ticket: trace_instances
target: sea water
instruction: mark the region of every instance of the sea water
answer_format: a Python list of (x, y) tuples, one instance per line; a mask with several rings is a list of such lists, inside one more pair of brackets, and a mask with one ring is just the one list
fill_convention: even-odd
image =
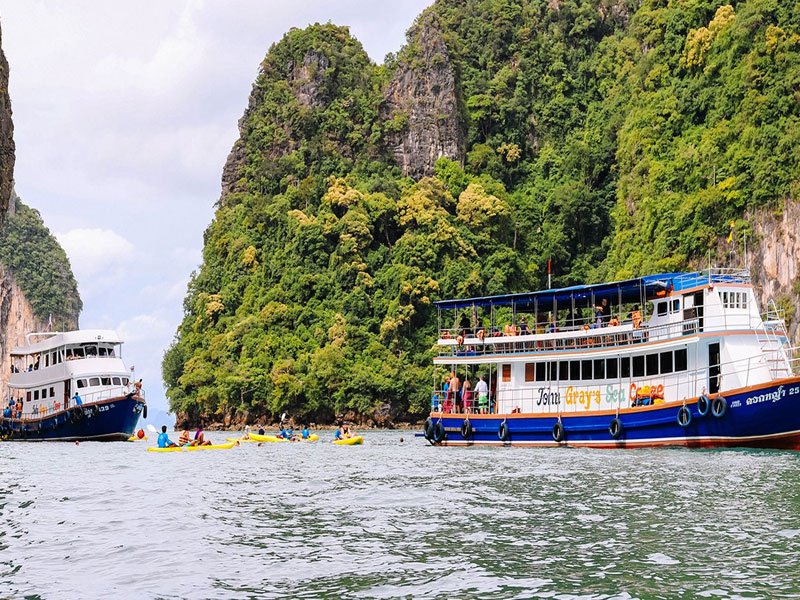
[(244, 444), (229, 451), (146, 453), (147, 443), (0, 443), (0, 598), (462, 598), (761, 598), (800, 597), (800, 453), (742, 450), (697, 451), (674, 449), (610, 451), (577, 449), (433, 448), (410, 432), (366, 432), (364, 446), (332, 446), (329, 431), (316, 443)]

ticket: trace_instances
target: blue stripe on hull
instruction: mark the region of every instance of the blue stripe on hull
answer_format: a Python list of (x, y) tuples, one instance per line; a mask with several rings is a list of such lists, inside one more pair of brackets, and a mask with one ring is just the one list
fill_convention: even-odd
[[(553, 436), (553, 427), (557, 421), (557, 415), (543, 417), (539, 416), (509, 415), (506, 423), (510, 433), (509, 444), (514, 445), (548, 445), (589, 446), (614, 448), (668, 445), (704, 447), (725, 446), (738, 446), (800, 449), (800, 378), (793, 378), (755, 389), (746, 389), (725, 395), (728, 409), (722, 417), (715, 417), (710, 412), (704, 416), (699, 416), (696, 399), (686, 404), (693, 416), (688, 427), (681, 427), (677, 421), (677, 413), (682, 404), (677, 403), (622, 412), (619, 417), (623, 425), (623, 432), (616, 441), (609, 432), (609, 425), (615, 414), (590, 414), (561, 416), (565, 434), (562, 443), (555, 443)], [(435, 424), (441, 417), (446, 433), (445, 445), (484, 444), (503, 445), (497, 433), (506, 416), (473, 416), (470, 421), (474, 434), (466, 440), (460, 433), (464, 415), (436, 415), (431, 416)]]
[[(10, 441), (73, 441), (78, 440), (123, 441), (128, 439), (135, 429), (142, 411), (143, 403), (141, 399), (124, 397), (90, 406), (74, 407), (65, 413), (63, 412), (41, 420), (41, 429), (38, 422), (23, 422), (4, 419), (0, 422), (0, 437)], [(68, 413), (74, 415), (77, 409), (85, 413), (82, 418), (69, 418)]]

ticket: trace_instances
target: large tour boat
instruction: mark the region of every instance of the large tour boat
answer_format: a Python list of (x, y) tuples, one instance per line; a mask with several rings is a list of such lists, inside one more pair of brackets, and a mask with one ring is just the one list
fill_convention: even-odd
[(33, 333), (26, 335), (26, 345), (12, 350), (9, 395), (0, 424), (0, 438), (7, 440), (50, 441), (70, 441), (87, 440), (108, 441), (127, 440), (133, 432), (142, 413), (146, 419), (147, 409), (141, 383), (131, 381), (121, 355), (122, 341), (114, 331), (100, 330)]
[(790, 346), (782, 313), (771, 300), (765, 314), (761, 314), (747, 270), (711, 269), (698, 273), (667, 273), (617, 282), (489, 297), (437, 301), (439, 325), (431, 414), (425, 423), (425, 437), (435, 445), (584, 446), (602, 448), (625, 448), (669, 445), (695, 447), (733, 446), (800, 449), (800, 386), (796, 350)]

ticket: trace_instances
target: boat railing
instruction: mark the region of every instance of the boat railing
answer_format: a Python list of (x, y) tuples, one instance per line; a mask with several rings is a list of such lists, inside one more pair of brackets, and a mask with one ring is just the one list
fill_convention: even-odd
[[(705, 367), (674, 374), (646, 377), (632, 377), (591, 381), (563, 381), (553, 380), (532, 382), (526, 387), (506, 387), (502, 382), (490, 394), (489, 410), (493, 413), (502, 414), (527, 413), (564, 414), (583, 413), (593, 410), (616, 410), (692, 399), (704, 393), (709, 394), (709, 370)], [(760, 369), (762, 375), (766, 375), (769, 365), (765, 355), (755, 355), (751, 357), (720, 363), (719, 394), (724, 396), (727, 390), (754, 385), (761, 382), (753, 381), (755, 372)], [(439, 386), (432, 394), (431, 413), (463, 413), (463, 401), (457, 404), (455, 396)], [(472, 389), (470, 413), (479, 413), (478, 398)], [(783, 377), (798, 373), (799, 357), (794, 360), (794, 370)], [(609, 398), (612, 400), (601, 403), (594, 399)], [(740, 375), (737, 379), (731, 378), (735, 374)], [(498, 403), (503, 410), (498, 413)], [(770, 374), (771, 380), (777, 378)], [(728, 381), (736, 382), (727, 385)]]
[[(48, 405), (41, 405), (34, 411), (22, 412), (21, 418), (17, 417), (16, 409), (12, 411), (13, 415), (12, 420), (39, 420), (77, 407), (74, 397), (66, 401), (55, 401)], [(133, 386), (115, 386), (110, 388), (81, 395), (81, 407), (88, 407), (105, 401), (114, 398), (137, 392)], [(143, 389), (138, 392), (140, 397), (145, 398), (145, 393)]]
[(784, 327), (780, 312), (765, 313), (763, 320), (751, 317), (750, 313), (730, 314), (726, 311), (720, 315), (696, 316), (658, 325), (649, 325), (645, 322), (636, 327), (630, 320), (615, 326), (591, 326), (557, 328), (547, 333), (522, 332), (518, 330), (514, 333), (504, 332), (486, 327), (466, 329), (444, 330), (437, 341), (439, 357), (465, 357), (492, 354), (506, 355), (510, 354), (608, 348), (633, 345), (645, 342), (675, 339), (701, 332), (728, 331), (736, 329), (751, 330), (759, 328), (768, 329), (770, 333), (781, 333)]

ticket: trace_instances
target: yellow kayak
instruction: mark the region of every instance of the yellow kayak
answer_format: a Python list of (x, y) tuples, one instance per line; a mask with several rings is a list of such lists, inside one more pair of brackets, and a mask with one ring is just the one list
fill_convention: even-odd
[(343, 439), (335, 440), (332, 444), (339, 445), (359, 445), (363, 444), (363, 438), (360, 436), (355, 436), (355, 437)]
[(297, 440), (288, 440), (284, 438), (271, 435), (261, 435), (249, 433), (251, 440), (243, 440), (246, 441), (269, 442), (280, 442), (299, 441), (310, 442), (318, 440), (318, 434), (311, 434), (308, 439), (304, 440), (301, 438)]
[(148, 438), (148, 436), (144, 436), (143, 438), (139, 438), (136, 436), (132, 436), (127, 440), (130, 442), (138, 441), (143, 440), (147, 440)]
[(199, 446), (182, 446), (163, 448), (148, 448), (148, 452), (175, 452), (188, 451), (211, 450), (217, 450), (230, 449), (236, 445), (236, 441), (222, 444)]

